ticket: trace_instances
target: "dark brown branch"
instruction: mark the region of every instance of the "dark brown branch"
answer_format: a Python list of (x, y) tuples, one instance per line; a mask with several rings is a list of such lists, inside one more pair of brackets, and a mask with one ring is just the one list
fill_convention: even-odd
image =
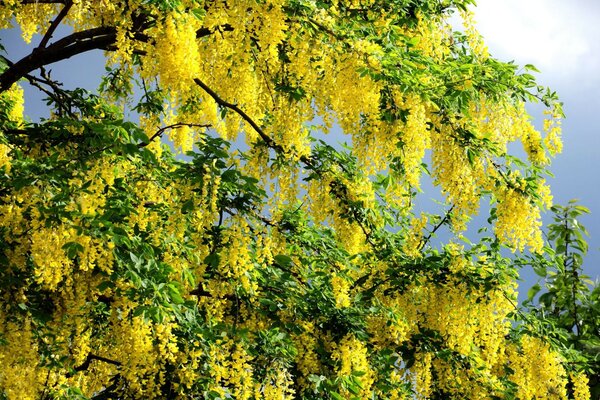
[(445, 223), (449, 220), (451, 214), (454, 209), (455, 205), (452, 205), (445, 214), (443, 218), (429, 233), (421, 242), (420, 247), (419, 245), (419, 250), (423, 249), (438, 229)]
[(68, 0), (57, 16), (52, 22), (39, 44), (37, 49), (41, 49), (45, 48), (48, 42), (51, 38), (54, 32), (62, 20), (65, 18), (73, 4), (73, 0)]
[(49, 90), (42, 86), (42, 83), (46, 83), (43, 80), (29, 74), (28, 74), (24, 76), (29, 82), (30, 85), (37, 88), (39, 90), (44, 93), (51, 99), (56, 103), (60, 105), (60, 100), (55, 92)]
[(189, 294), (194, 296), (203, 297), (212, 297), (212, 294), (209, 292), (203, 289), (201, 284), (199, 284), (199, 285), (197, 288), (190, 291)]
[[(31, 72), (43, 66), (67, 59), (78, 54), (97, 49), (111, 51), (116, 50), (116, 28), (111, 26), (105, 26), (93, 28), (71, 34), (46, 47), (47, 44), (59, 23), (64, 19), (72, 4), (72, 0), (51, 1), (25, 0), (22, 4), (44, 3), (51, 4), (66, 4), (53, 22), (38, 47), (32, 53), (13, 64), (8, 60), (9, 68), (0, 75), (0, 92), (6, 91), (16, 82)], [(142, 18), (135, 18), (133, 26), (133, 38), (138, 41), (148, 42), (150, 38), (142, 32), (148, 27), (148, 21)], [(230, 25), (226, 24), (212, 31), (205, 27), (197, 30), (196, 37), (203, 37), (218, 31), (232, 31), (233, 29)]]
[(116, 398), (114, 391), (114, 390), (118, 388), (120, 381), (121, 377), (120, 374), (118, 374), (111, 378), (112, 384), (96, 394), (92, 397), (91, 396), (91, 400), (97, 400), (112, 399)]
[[(242, 117), (243, 120), (250, 124), (253, 129), (257, 132), (267, 147), (272, 149), (281, 154), (285, 154), (286, 150), (265, 133), (251, 117), (247, 115), (244, 111), (235, 104), (227, 102), (223, 99), (214, 91), (202, 81), (198, 78), (194, 78), (194, 82), (203, 89), (206, 93), (210, 95), (220, 107), (224, 107), (232, 110)], [(314, 162), (310, 156), (302, 155), (299, 160), (308, 167), (314, 167)]]
[[(32, 4), (67, 4), (65, 3), (69, 0), (22, 0), (19, 2), (23, 5)], [(0, 4), (5, 5), (5, 2), (0, 2)]]
[(16, 82), (31, 72), (41, 67), (49, 64), (67, 59), (75, 55), (96, 49), (104, 49), (115, 42), (116, 38), (116, 29), (113, 27), (99, 27), (75, 33), (66, 37), (47, 47), (33, 52), (12, 65), (5, 72), (0, 75), (0, 92), (6, 91)]
[(152, 141), (158, 137), (161, 137), (164, 132), (169, 129), (174, 129), (185, 126), (201, 128), (208, 128), (212, 126), (209, 124), (184, 123), (175, 123), (161, 128), (149, 138), (148, 143), (141, 143), (137, 146), (141, 148), (148, 146)]
[(234, 30), (232, 26), (228, 24), (223, 24), (225, 25), (218, 26), (214, 29), (210, 29), (205, 27), (199, 28), (196, 32), (196, 38), (200, 38), (205, 37), (210, 35), (216, 31), (221, 32), (230, 32)]
[(95, 360), (100, 361), (117, 366), (121, 366), (121, 363), (117, 361), (100, 356), (95, 355), (91, 353), (89, 353), (85, 360), (82, 364), (78, 366), (73, 369), (74, 371), (73, 373), (69, 373), (67, 374), (67, 378), (73, 376), (75, 373), (87, 370), (88, 369), (91, 362), (91, 361)]
[(212, 97), (219, 106), (230, 109), (234, 111), (239, 115), (256, 131), (267, 146), (274, 149), (283, 151), (282, 147), (275, 143), (273, 139), (268, 136), (258, 125), (257, 123), (235, 104), (227, 102), (223, 99), (215, 92), (202, 81), (198, 78), (194, 78), (194, 82), (204, 90), (208, 94)]
[(56, 96), (52, 97), (55, 101), (57, 107), (57, 111), (59, 116), (63, 116), (63, 112), (72, 117), (76, 116), (75, 115), (69, 103), (69, 94), (61, 88), (62, 84), (57, 81), (52, 80), (50, 76), (50, 72), (46, 70), (43, 65), (40, 69), (40, 76), (46, 85), (50, 87), (54, 92)]
[(254, 216), (261, 221), (266, 225), (272, 227), (278, 227), (278, 224), (268, 218), (263, 216), (259, 214), (255, 214)]

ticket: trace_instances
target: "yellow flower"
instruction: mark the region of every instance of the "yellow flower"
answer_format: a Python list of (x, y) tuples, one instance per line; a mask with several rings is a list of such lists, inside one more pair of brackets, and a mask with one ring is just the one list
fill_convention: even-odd
[(591, 398), (590, 390), (589, 385), (589, 380), (585, 373), (581, 372), (577, 373), (570, 373), (571, 382), (573, 383), (573, 392), (574, 400), (590, 400)]

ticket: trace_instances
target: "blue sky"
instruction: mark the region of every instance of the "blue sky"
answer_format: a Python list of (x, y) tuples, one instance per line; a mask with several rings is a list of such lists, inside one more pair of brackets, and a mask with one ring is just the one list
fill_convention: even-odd
[[(521, 65), (532, 63), (542, 72), (537, 77), (540, 83), (549, 86), (558, 93), (564, 107), (566, 118), (563, 122), (564, 151), (553, 162), (551, 170), (556, 177), (549, 179), (556, 204), (565, 204), (571, 199), (577, 199), (591, 210), (592, 214), (582, 219), (582, 223), (588, 228), (590, 251), (585, 263), (585, 272), (594, 279), (599, 279), (600, 275), (600, 22), (600, 2), (593, 0), (479, 0), (475, 13), (478, 29), (485, 39), (493, 56), (506, 61), (512, 60)], [(541, 128), (541, 119), (537, 108), (531, 108), (537, 126)]]

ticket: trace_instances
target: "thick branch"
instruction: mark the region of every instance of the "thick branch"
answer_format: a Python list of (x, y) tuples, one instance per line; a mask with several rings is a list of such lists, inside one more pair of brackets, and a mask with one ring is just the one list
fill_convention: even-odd
[[(47, 3), (66, 4), (52, 23), (39, 45), (32, 53), (13, 64), (9, 63), (9, 68), (0, 75), (0, 92), (6, 91), (16, 82), (31, 72), (43, 66), (67, 59), (73, 56), (95, 49), (106, 50), (115, 50), (116, 36), (116, 28), (111, 26), (98, 27), (74, 33), (61, 39), (47, 47), (46, 46), (59, 23), (64, 19), (72, 4), (72, 0), (53, 1), (25, 0), (21, 4), (40, 3)], [(147, 21), (141, 19), (134, 21), (134, 40), (146, 42), (150, 39), (143, 32), (147, 26)], [(230, 25), (226, 24), (214, 30), (203, 28), (198, 29), (195, 35), (199, 38), (206, 36), (218, 31), (232, 31), (233, 29)]]
[[(31, 4), (66, 4), (68, 0), (20, 0), (20, 4), (24, 5)], [(6, 2), (0, 2), (4, 7), (5, 3)]]
[(37, 50), (10, 66), (5, 72), (0, 75), (0, 92), (6, 91), (16, 82), (31, 72), (41, 67), (49, 64), (67, 59), (75, 55), (96, 49), (104, 49), (115, 42), (116, 38), (116, 29), (113, 27), (98, 27), (72, 34), (45, 48)]

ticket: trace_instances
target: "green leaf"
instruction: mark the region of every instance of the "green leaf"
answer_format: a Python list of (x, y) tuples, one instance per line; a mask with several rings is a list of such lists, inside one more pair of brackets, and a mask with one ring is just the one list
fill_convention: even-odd
[(541, 286), (540, 285), (536, 283), (529, 289), (527, 294), (529, 302), (530, 301), (532, 301), (537, 293), (541, 290)]
[(76, 242), (68, 242), (62, 246), (62, 249), (66, 251), (67, 257), (72, 259), (73, 258), (79, 253), (83, 252), (84, 248), (80, 243)]
[(338, 400), (345, 400), (343, 396), (342, 396), (338, 393), (334, 391), (330, 391), (329, 393), (333, 399)]
[(111, 281), (103, 281), (97, 286), (97, 290), (98, 290), (101, 292), (105, 291), (106, 289), (113, 288), (115, 287), (115, 283)]
[(205, 257), (204, 262), (207, 265), (214, 268), (218, 267), (220, 261), (220, 257), (219, 254), (215, 253), (212, 253)]
[(526, 64), (524, 67), (524, 69), (532, 71), (539, 73), (540, 72), (539, 69), (537, 69), (534, 65), (530, 64)]
[(194, 208), (194, 203), (193, 199), (189, 199), (182, 204), (181, 208), (181, 212), (184, 214), (189, 212), (193, 210)]
[(168, 292), (170, 297), (173, 301), (176, 304), (180, 304), (184, 303), (184, 300), (180, 293), (178, 288), (172, 283), (171, 283), (167, 285)]
[(273, 257), (276, 264), (281, 267), (285, 269), (290, 268), (288, 267), (292, 264), (292, 260), (289, 256), (285, 255), (277, 255)]

